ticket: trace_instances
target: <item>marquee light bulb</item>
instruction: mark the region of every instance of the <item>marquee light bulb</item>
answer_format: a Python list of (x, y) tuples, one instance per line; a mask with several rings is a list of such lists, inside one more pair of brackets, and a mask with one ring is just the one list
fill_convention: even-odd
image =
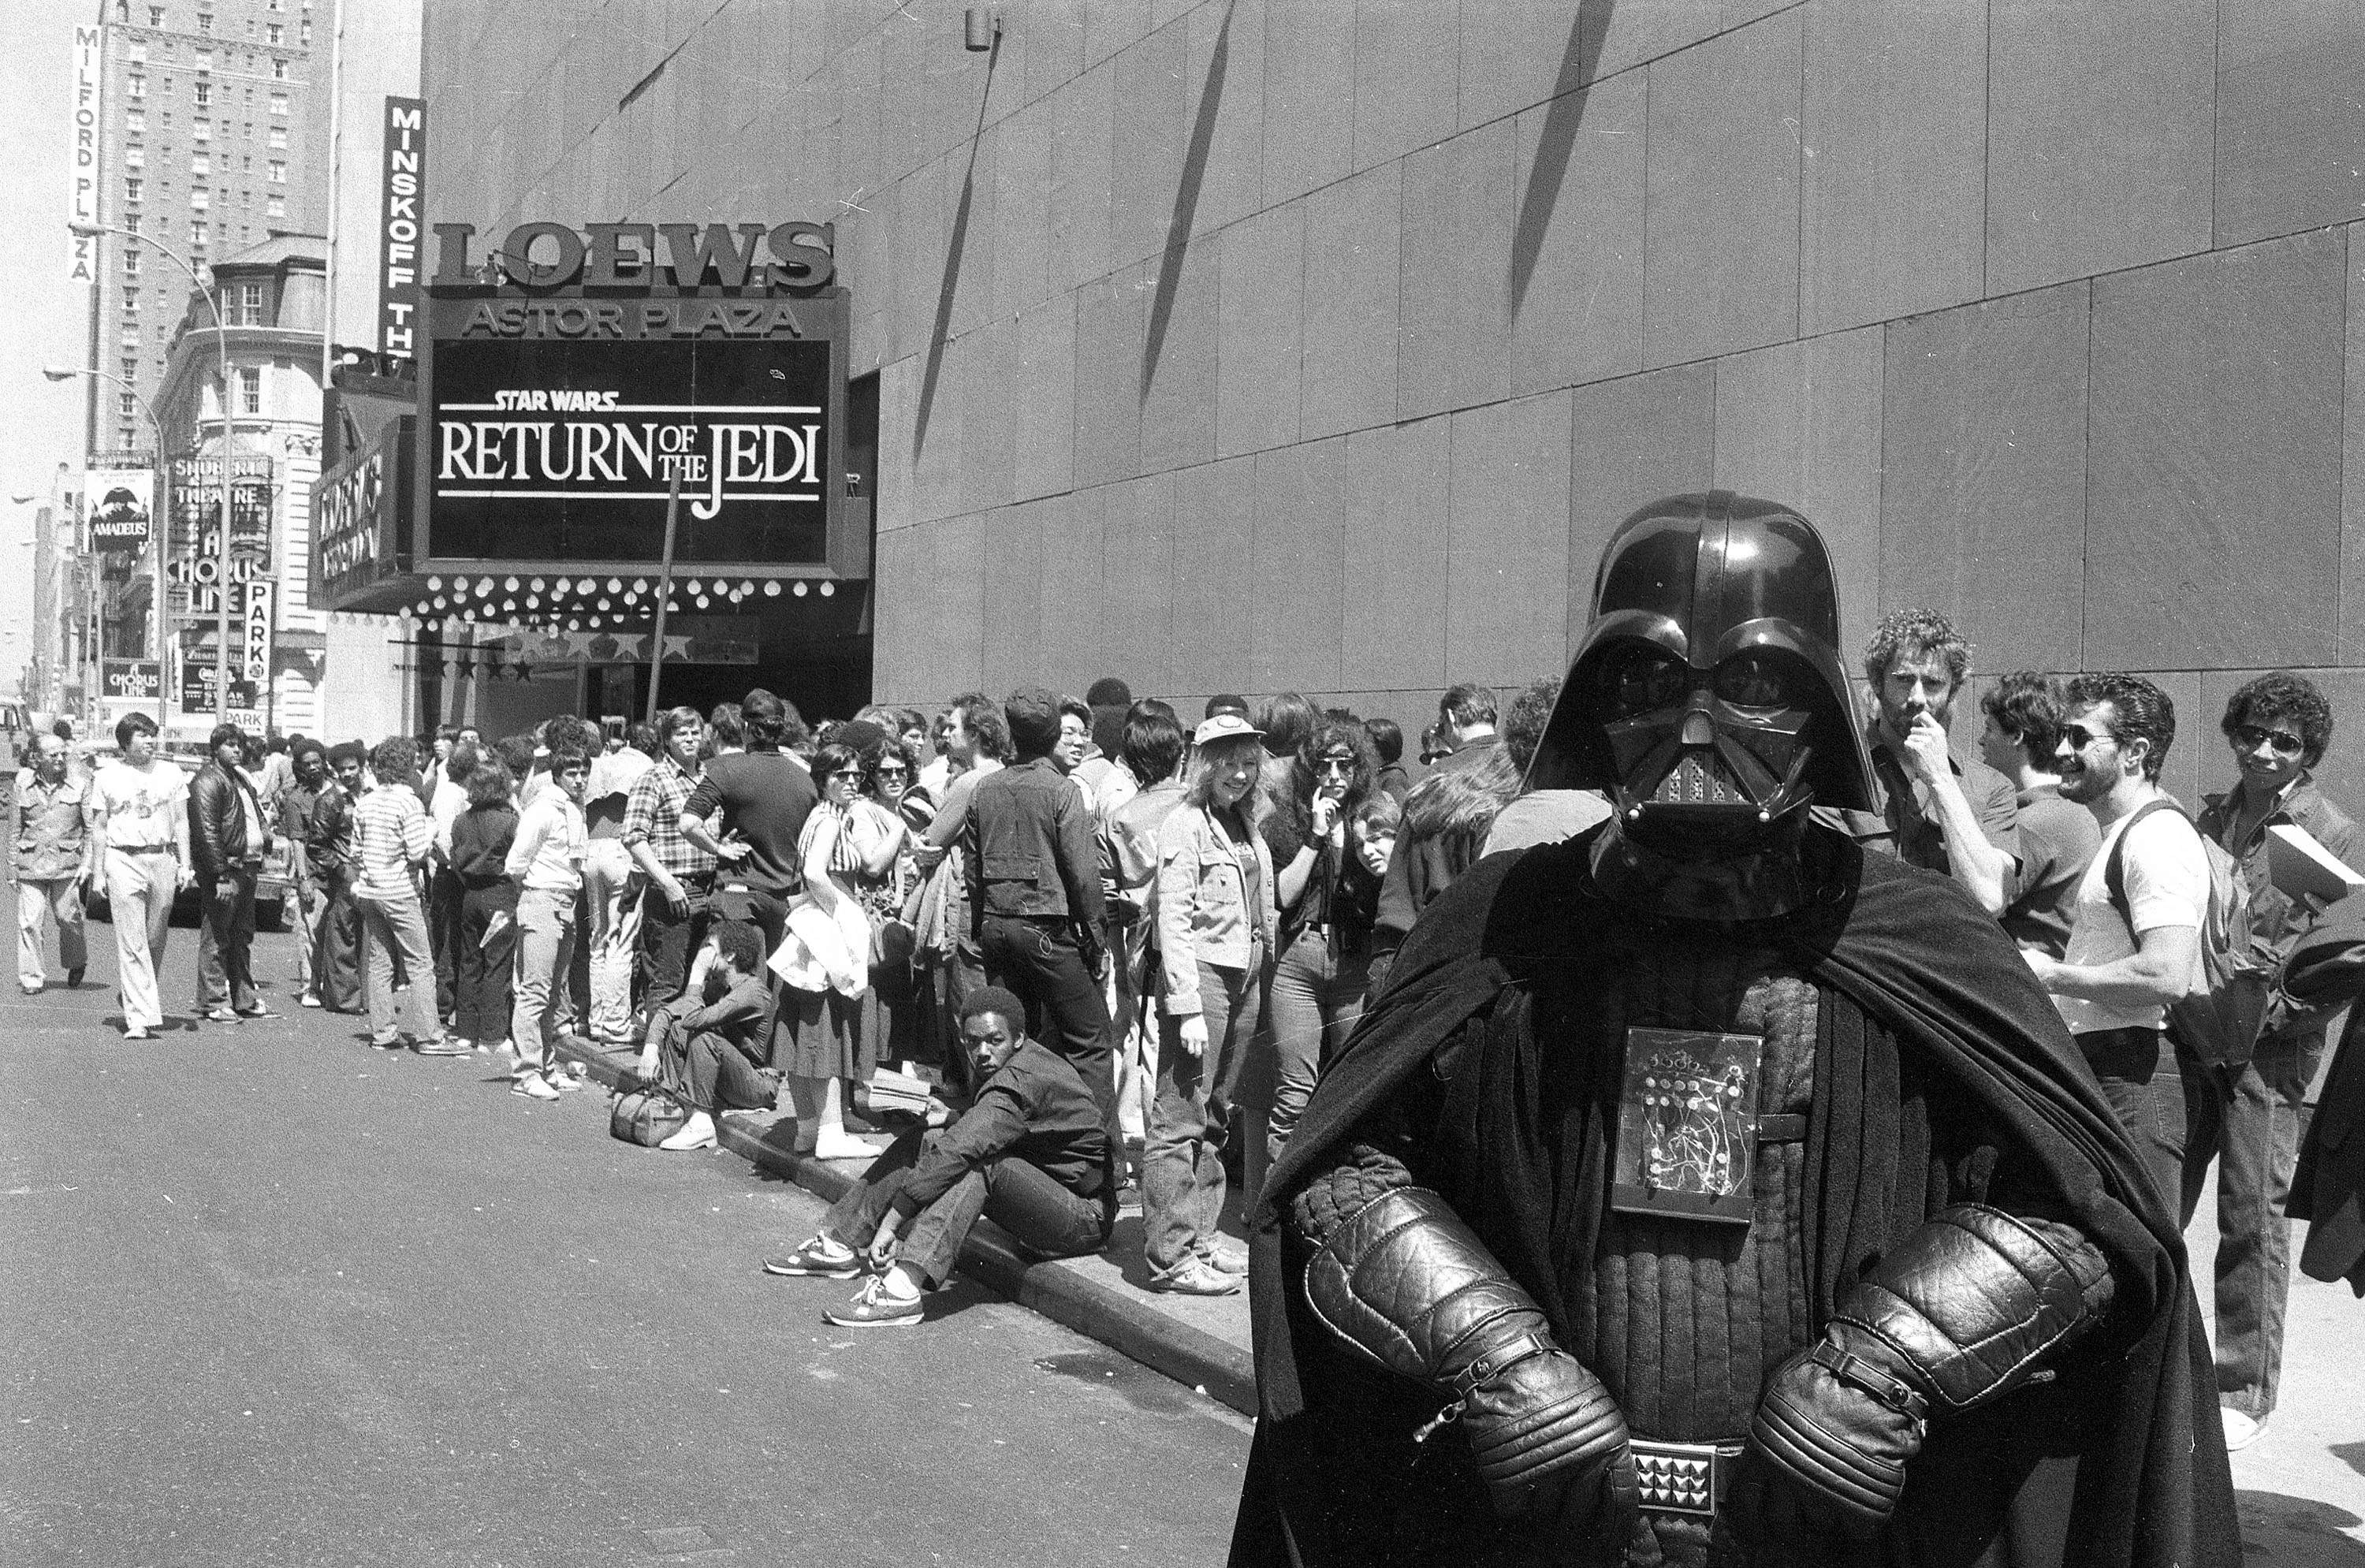
[(634, 592), (640, 592), (646, 591), (648, 585), (647, 579), (644, 577), (636, 577), (632, 585)]
[(696, 600), (697, 607), (702, 610), (710, 607), (710, 599), (702, 594)]
[(611, 577), (606, 583), (606, 589), (611, 594), (620, 593), (622, 587), (620, 579)]
[(505, 579), (504, 588), (509, 592), (515, 592), (519, 587), (519, 580), (516, 577), (512, 576)]
[(447, 602), (444, 597), (439, 595), (432, 600), (433, 609), (440, 610), (445, 608)]
[(808, 584), (802, 580), (799, 580), (794, 585), (792, 591), (796, 597), (806, 597), (808, 590)]
[(701, 591), (701, 584), (698, 579), (691, 579), (684, 586), (688, 594), (696, 595)]
[(529, 587), (533, 593), (538, 594), (544, 589), (544, 580), (538, 577), (532, 578)]
[(426, 586), (432, 590), (439, 590), (443, 587), (440, 576), (430, 576), (426, 581)]
[(596, 585), (595, 580), (588, 577), (577, 581), (576, 588), (578, 593), (586, 595), (591, 594), (595, 590)]
[(819, 591), (823, 597), (833, 597), (835, 590), (835, 586), (833, 582), (824, 581), (820, 585)]
[(740, 595), (752, 595), (755, 591), (755, 583), (751, 580), (745, 580), (740, 584), (738, 591)]
[(611, 609), (611, 600), (604, 596), (597, 599), (596, 608), (603, 611)]
[(766, 580), (763, 586), (763, 591), (766, 597), (778, 597), (780, 592), (780, 585), (777, 579)]
[(479, 580), (476, 586), (476, 591), (481, 594), (489, 596), (494, 589), (494, 581), (488, 577)]
[[(503, 600), (502, 609), (506, 611), (513, 611), (516, 607), (514, 600)], [(532, 602), (529, 599), (529, 603)]]

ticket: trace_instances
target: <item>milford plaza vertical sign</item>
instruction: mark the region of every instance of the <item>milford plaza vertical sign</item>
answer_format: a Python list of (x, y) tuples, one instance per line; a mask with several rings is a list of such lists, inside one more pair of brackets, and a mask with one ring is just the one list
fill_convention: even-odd
[(427, 511), (420, 566), (502, 560), (643, 567), (659, 560), (668, 497), (678, 492), (677, 564), (814, 577), (868, 556), (841, 537), (847, 303), (835, 278), (832, 230), (818, 224), (595, 224), (583, 230), (536, 221), (480, 248), (468, 225), (436, 224), (437, 265), (429, 294), (414, 475)]

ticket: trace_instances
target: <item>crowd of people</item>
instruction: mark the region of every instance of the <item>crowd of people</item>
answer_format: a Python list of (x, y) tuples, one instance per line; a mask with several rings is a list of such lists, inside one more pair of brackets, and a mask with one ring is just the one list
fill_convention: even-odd
[[(1227, 1196), (1259, 1183), (1422, 912), (1484, 855), (1571, 838), (1629, 803), (1529, 779), (1562, 683), (1542, 678), (1502, 706), (1487, 686), (1454, 686), (1422, 734), (1415, 784), (1397, 725), (1286, 692), (1259, 703), (1220, 695), (1191, 716), (1104, 679), (1080, 699), (1037, 688), (955, 696), (939, 713), (878, 706), (815, 728), (770, 690), (611, 731), (570, 715), (498, 740), (463, 725), (375, 744), (254, 740), (224, 725), (194, 777), (156, 753), (154, 723), (136, 714), (117, 726), (118, 756), (79, 779), (58, 736), (34, 742), (14, 799), (21, 986), (41, 989), (48, 926), (70, 985), (85, 969), (80, 894), (103, 885), (113, 909), (126, 1038), (148, 1038), (164, 1021), (155, 979), (176, 891), (201, 894), (199, 1016), (221, 1024), (266, 1015), (250, 965), (257, 874), (274, 834), (286, 841), (300, 1005), (365, 1015), (371, 1046), (427, 1056), (503, 1055), (514, 1094), (549, 1101), (578, 1086), (558, 1054), (569, 1037), (638, 1053), (639, 1078), (678, 1096), (689, 1114), (663, 1148), (712, 1147), (722, 1114), (792, 1102), (801, 1152), (872, 1161), (863, 1182), (773, 1272), (869, 1280), (837, 1322), (909, 1323), (981, 1213), (1045, 1257), (1099, 1249), (1135, 1202), (1152, 1288), (1203, 1296), (1239, 1291), (1247, 1264), (1222, 1227)], [(2247, 1442), (2275, 1407), (2290, 1255), (2284, 1207), (2329, 1013), (2277, 994), (2244, 1060), (2196, 1061), (2162, 1032), (2210, 912), (2210, 840), (2240, 868), (2261, 954), (2287, 955), (2318, 912), (2270, 879), (2269, 828), (2299, 827), (2332, 856), (2365, 869), (2356, 828), (2311, 780), (2332, 736), (2330, 705), (2306, 678), (2279, 670), (2239, 687), (2221, 719), (2235, 781), (2188, 813), (2158, 784), (2176, 723), (2167, 694), (2136, 675), (2004, 676), (1984, 693), (1978, 755), (1956, 755), (1948, 732), (1971, 652), (1944, 617), (1915, 610), (1885, 619), (1864, 652), (1876, 810), (1822, 812), (1860, 845), (1951, 879), (2013, 938), (2147, 1160), (2153, 1182), (2187, 1221), (2217, 1165), (2217, 1372), (2229, 1444)], [(926, 1115), (900, 1128), (869, 1096), (882, 1068), (932, 1085)]]

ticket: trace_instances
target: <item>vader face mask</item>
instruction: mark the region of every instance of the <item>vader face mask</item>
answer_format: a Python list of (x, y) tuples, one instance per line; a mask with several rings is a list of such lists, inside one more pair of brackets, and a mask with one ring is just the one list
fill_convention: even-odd
[(1860, 731), (1839, 655), (1835, 580), (1825, 546), (1810, 524), (1785, 507), (1721, 492), (1664, 500), (1630, 517), (1614, 534), (1597, 576), (1591, 621), (1530, 773), (1533, 788), (1597, 788), (1614, 801), (1624, 834), (1664, 853), (1697, 858), (1741, 852), (1769, 838), (1778, 823), (1810, 803), (1866, 809), (1872, 799)]

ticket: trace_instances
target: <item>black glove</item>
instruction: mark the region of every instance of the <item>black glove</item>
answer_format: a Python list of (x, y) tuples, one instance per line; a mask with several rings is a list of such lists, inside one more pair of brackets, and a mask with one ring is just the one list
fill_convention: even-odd
[(1620, 1541), (1630, 1529), (1639, 1494), (1623, 1417), (1600, 1379), (1557, 1346), (1542, 1312), (1437, 1193), (1406, 1187), (1373, 1199), (1339, 1226), (1307, 1265), (1306, 1292), (1316, 1314), (1348, 1344), (1381, 1365), (1439, 1390), (1450, 1402), (1417, 1441), (1442, 1424), (1459, 1421), (1499, 1515)]
[(1921, 1226), (1846, 1294), (1819, 1343), (1785, 1361), (1769, 1381), (1750, 1431), (1752, 1469), (1768, 1481), (1761, 1508), (1743, 1508), (1762, 1529), (1788, 1535), (1803, 1530), (1868, 1539), (1887, 1523), (1903, 1489), (1906, 1464), (1922, 1447), (1926, 1419), (1988, 1403), (2027, 1381), (2042, 1357), (2078, 1337), (2108, 1308), (2113, 1284), (2101, 1251), (2067, 1226), (1969, 1204), (1947, 1209)]
[(1097, 980), (1103, 977), (1105, 950), (1099, 935), (1081, 920), (1074, 924), (1079, 952), (1088, 974)]

